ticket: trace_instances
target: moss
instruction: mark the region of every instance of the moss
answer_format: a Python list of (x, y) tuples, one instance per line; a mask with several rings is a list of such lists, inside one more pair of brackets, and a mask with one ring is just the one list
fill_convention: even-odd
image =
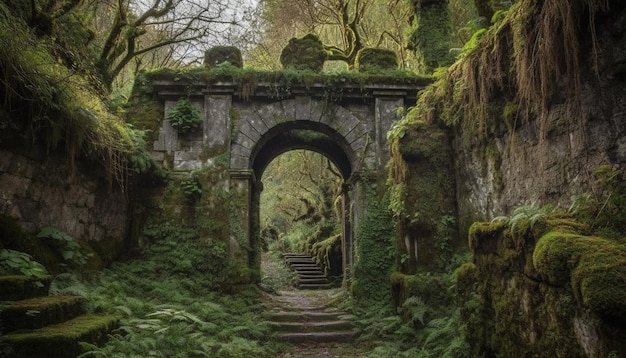
[(369, 305), (381, 305), (388, 306), (390, 302), (390, 288), (389, 277), (393, 271), (394, 261), (393, 254), (395, 250), (394, 224), (388, 209), (388, 203), (382, 194), (377, 193), (378, 188), (384, 186), (374, 180), (370, 181), (364, 176), (359, 186), (362, 191), (359, 197), (366, 198), (366, 202), (360, 205), (364, 206), (354, 209), (368, 214), (363, 217), (356, 234), (353, 273), (354, 280), (351, 285), (351, 292), (356, 302), (362, 307)]
[(361, 72), (375, 72), (398, 68), (398, 62), (397, 55), (392, 50), (373, 48), (363, 48), (358, 52), (355, 65), (356, 69)]
[(407, 275), (396, 271), (391, 274), (390, 279), (392, 287), (393, 297), (392, 296), (395, 307), (401, 307), (404, 302), (410, 297), (418, 297), (424, 301), (431, 309), (436, 309), (439, 307), (447, 307), (453, 304), (454, 297), (448, 290), (451, 284), (444, 276), (427, 273), (420, 273), (413, 275)]
[(64, 357), (72, 357), (77, 356), (82, 353), (79, 342), (84, 341), (94, 343), (102, 343), (107, 337), (108, 333), (119, 325), (118, 317), (112, 316), (106, 316), (84, 315), (63, 323), (46, 327), (30, 332), (9, 334), (2, 337), (6, 343), (11, 346), (14, 352), (22, 357), (38, 357), (41, 352), (54, 352), (55, 356)]
[[(40, 297), (11, 302), (7, 302), (0, 304), (0, 316), (6, 328), (11, 328), (11, 331), (26, 329), (33, 329), (52, 324), (77, 316), (82, 313), (85, 302), (84, 298), (76, 296), (44, 296)], [(31, 312), (37, 312), (35, 315)]]
[(317, 36), (312, 34), (308, 34), (300, 38), (291, 38), (286, 46), (281, 52), (280, 59), (283, 68), (294, 68), (300, 70), (309, 70), (320, 73), (323, 68), (324, 63), (328, 57), (323, 45)]
[(415, 273), (418, 268), (443, 269), (450, 260), (459, 243), (455, 216), (456, 210), (456, 199), (448, 194), (455, 191), (452, 155), (446, 131), (433, 124), (429, 124), (414, 118), (415, 112), (411, 111), (388, 135), (391, 145), (392, 158), (390, 164), (390, 195), (391, 201), (390, 206), (400, 224), (398, 228), (398, 243), (401, 271), (407, 273)]
[(239, 68), (243, 68), (243, 60), (241, 52), (239, 49), (233, 46), (215, 46), (206, 51), (204, 59), (204, 65), (210, 68), (221, 64), (226, 63)]
[(501, 234), (506, 228), (506, 224), (498, 222), (476, 222), (470, 227), (468, 237), (470, 250), (474, 253), (481, 252), (481, 253), (494, 252), (497, 248), (497, 242)]
[(47, 276), (40, 278), (18, 275), (11, 275), (9, 276), (0, 276), (0, 287), (2, 287), (2, 291), (0, 293), (0, 301), (9, 300), (19, 300), (35, 296), (42, 296), (47, 295), (52, 280), (52, 276)]
[[(457, 287), (462, 320), (468, 327), (467, 332), (473, 356), (532, 356), (546, 354), (571, 357), (606, 356), (612, 349), (621, 352), (626, 348), (614, 342), (625, 326), (626, 290), (622, 287), (626, 277), (626, 246), (618, 241), (580, 234), (590, 228), (570, 218), (555, 216), (536, 219), (543, 211), (516, 210), (516, 215), (507, 222), (499, 220), (491, 223), (476, 223), (470, 227), (469, 245), (473, 255), (473, 262), (462, 266), (457, 273)], [(594, 337), (595, 341), (581, 340), (581, 335)]]
[(149, 146), (158, 138), (158, 134), (164, 118), (164, 107), (158, 99), (153, 91), (152, 82), (148, 75), (142, 71), (135, 79), (131, 97), (126, 105), (126, 112), (125, 117), (127, 122), (146, 133), (145, 140)]
[(340, 234), (336, 234), (319, 241), (313, 243), (307, 253), (311, 254), (316, 263), (319, 264), (326, 277), (338, 277), (342, 275), (342, 254), (341, 250), (342, 238)]
[(579, 304), (588, 308), (602, 318), (617, 322), (621, 325), (626, 325), (626, 289), (623, 284), (626, 280), (626, 245), (610, 240), (598, 237), (590, 237), (574, 234), (561, 232), (557, 230), (544, 235), (539, 241), (533, 255), (533, 262), (539, 271), (550, 283), (561, 286), (570, 283), (572, 291)]
[(447, 1), (431, 1), (418, 5), (415, 14), (414, 27), (409, 36), (408, 45), (409, 49), (415, 51), (420, 63), (421, 72), (427, 73), (431, 73), (437, 68), (446, 66), (452, 63), (454, 58), (449, 50), (452, 46), (450, 44), (450, 20)]

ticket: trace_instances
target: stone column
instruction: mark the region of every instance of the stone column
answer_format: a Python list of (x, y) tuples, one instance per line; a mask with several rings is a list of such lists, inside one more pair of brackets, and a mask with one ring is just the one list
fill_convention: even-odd
[(352, 245), (354, 234), (352, 228), (352, 224), (353, 220), (351, 208), (351, 197), (350, 193), (351, 189), (351, 185), (345, 182), (342, 186), (342, 218), (341, 216), (342, 224), (342, 261), (343, 281), (344, 287), (349, 287), (351, 277), (353, 258), (353, 245)]
[(396, 97), (377, 97), (375, 99), (375, 132), (376, 154), (376, 164), (378, 168), (374, 168), (379, 171), (384, 171), (386, 165), (390, 158), (390, 156), (386, 136), (388, 131), (399, 118), (398, 109), (404, 108), (404, 99)]
[[(251, 257), (254, 247), (251, 241), (251, 225), (252, 194), (252, 187), (254, 180), (254, 176), (252, 170), (231, 170), (230, 175), (230, 203), (224, 203), (224, 205), (231, 205), (229, 224), (230, 226), (230, 240), (229, 247), (231, 259), (236, 261), (243, 266), (247, 266), (254, 271), (255, 267), (250, 267)], [(253, 271), (250, 278), (255, 281), (255, 275)], [(261, 271), (259, 266), (257, 271)]]

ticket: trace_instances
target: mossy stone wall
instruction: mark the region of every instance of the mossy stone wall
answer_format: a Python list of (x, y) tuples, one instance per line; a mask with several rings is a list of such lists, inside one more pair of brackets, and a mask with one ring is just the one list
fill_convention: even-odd
[(353, 224), (358, 228), (354, 242), (354, 262), (352, 274), (352, 280), (350, 290), (359, 307), (370, 307), (375, 306), (390, 307), (391, 302), (390, 298), (391, 288), (389, 278), (395, 266), (394, 261), (395, 244), (394, 229), (395, 224), (388, 206), (389, 202), (386, 193), (383, 179), (372, 172), (367, 175), (362, 175), (358, 184), (354, 186), (353, 195), (357, 200), (353, 208), (354, 212), (352, 216), (358, 222)]
[(625, 242), (586, 236), (584, 227), (570, 220), (556, 219), (532, 221), (527, 218), (513, 224), (501, 223), (477, 223), (472, 226), (469, 240), (473, 257), (472, 262), (464, 265), (458, 272), (458, 293), (462, 319), (467, 326), (467, 340), (472, 347), (472, 356), (540, 356), (597, 357), (623, 356), (626, 352), (626, 345), (622, 338), (626, 332), (626, 289), (618, 283), (626, 280), (626, 247)]
[(389, 133), (392, 142), (391, 189), (390, 205), (398, 222), (397, 230), (398, 266), (401, 272), (409, 274), (416, 273), (418, 269), (425, 270), (442, 270), (447, 266), (457, 248), (463, 246), (458, 237), (456, 217), (456, 198), (454, 194), (455, 180), (453, 169), (453, 159), (447, 131), (435, 125), (427, 124), (409, 113), (401, 124)]

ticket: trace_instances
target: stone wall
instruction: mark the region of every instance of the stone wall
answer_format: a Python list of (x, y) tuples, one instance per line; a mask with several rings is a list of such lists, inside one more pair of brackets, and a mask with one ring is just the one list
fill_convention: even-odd
[(562, 90), (554, 96), (546, 123), (542, 129), (537, 121), (519, 118), (516, 128), (512, 133), (502, 121), (498, 127), (489, 129), (488, 140), (483, 141), (470, 136), (462, 128), (456, 128), (453, 143), (456, 162), (458, 203), (462, 224), (466, 229), (473, 221), (490, 219), (496, 216), (509, 214), (513, 209), (522, 205), (534, 204), (540, 206), (550, 203), (568, 207), (571, 203), (572, 197), (593, 190), (593, 171), (601, 165), (610, 164), (623, 171), (626, 166), (626, 93), (626, 15), (623, 9), (617, 15), (597, 20), (599, 45), (597, 49), (598, 73), (594, 71), (593, 48), (588, 34), (582, 33), (581, 50), (584, 58), (581, 76), (582, 112), (581, 119), (568, 116), (565, 101), (568, 91)]
[(458, 271), (458, 302), (461, 308), (461, 317), (466, 326), (467, 342), (472, 346), (470, 357), (623, 357), (626, 353), (626, 343), (624, 339), (626, 319), (626, 291), (622, 285), (626, 272), (626, 247), (623, 242), (598, 237), (586, 236), (584, 225), (565, 219), (548, 219), (533, 221), (527, 219), (515, 222), (477, 223), (471, 227), (469, 241), (473, 259)]
[(129, 222), (128, 201), (123, 193), (117, 188), (110, 189), (106, 179), (89, 172), (88, 168), (78, 166), (77, 173), (71, 177), (67, 168), (65, 159), (52, 156), (44, 160), (37, 160), (6, 150), (0, 150), (0, 215), (6, 215), (18, 221), (26, 231), (36, 233), (43, 227), (49, 226), (65, 232), (77, 241), (104, 244), (108, 247), (114, 247), (121, 251), (126, 237)]

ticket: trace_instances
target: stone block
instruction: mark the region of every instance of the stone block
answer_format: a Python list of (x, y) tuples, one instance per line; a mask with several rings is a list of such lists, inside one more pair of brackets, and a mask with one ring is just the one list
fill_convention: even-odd
[(235, 170), (239, 169), (240, 170), (247, 169), (248, 167), (248, 158), (243, 156), (239, 155), (232, 154), (230, 160), (230, 168), (231, 170)]
[(284, 120), (280, 119), (286, 115), (284, 115), (282, 105), (276, 102), (262, 107), (257, 112), (259, 116), (264, 123), (268, 128), (273, 128), (279, 123), (283, 122)]
[(312, 103), (311, 97), (307, 96), (299, 96), (294, 99), (294, 103), (296, 107), (294, 115), (295, 120), (311, 120), (311, 107)]
[(245, 122), (241, 124), (238, 135), (241, 134), (245, 135), (248, 138), (253, 142), (255, 143), (260, 139), (261, 135), (254, 127), (255, 124), (259, 124), (256, 122), (260, 122), (262, 121), (257, 121), (251, 120), (249, 121), (245, 121)]

